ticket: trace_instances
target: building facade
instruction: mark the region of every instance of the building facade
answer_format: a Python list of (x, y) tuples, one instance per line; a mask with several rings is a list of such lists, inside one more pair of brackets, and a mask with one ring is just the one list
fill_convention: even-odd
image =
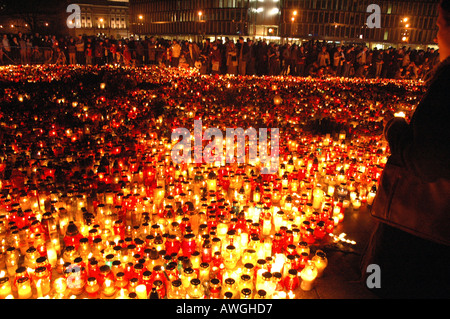
[(229, 36), (248, 35), (248, 0), (134, 0), (130, 2), (130, 31), (136, 35), (157, 35), (173, 37), (195, 38)]
[[(379, 45), (403, 44), (414, 45), (433, 45), (437, 30), (436, 23), (438, 12), (438, 0), (429, 1), (405, 0), (390, 1), (384, 0), (283, 0), (282, 5), (280, 23), (280, 35), (286, 37), (319, 38), (330, 41), (364, 42)], [(370, 28), (366, 22), (374, 11), (369, 6), (375, 3), (380, 9), (380, 28)]]
[[(151, 35), (167, 37), (196, 39), (206, 37), (225, 37), (236, 38), (240, 36), (255, 38), (263, 38), (270, 41), (279, 41), (316, 39), (335, 42), (365, 43), (370, 46), (407, 45), (433, 45), (437, 29), (436, 25), (438, 0), (279, 0), (130, 0), (129, 6), (130, 22), (130, 33), (137, 35)], [(381, 28), (369, 28), (366, 21), (371, 14), (367, 10), (370, 4), (379, 5)]]
[(129, 27), (128, 0), (83, 0), (72, 3), (79, 5), (81, 12), (81, 28), (68, 28), (70, 35), (76, 35), (99, 36), (113, 37), (117, 39), (129, 37)]

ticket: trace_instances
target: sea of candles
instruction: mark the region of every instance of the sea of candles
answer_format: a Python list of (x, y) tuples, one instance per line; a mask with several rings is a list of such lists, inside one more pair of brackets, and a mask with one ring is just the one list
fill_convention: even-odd
[[(290, 298), (295, 298), (295, 289), (311, 290), (329, 265), (323, 245), (335, 241), (353, 242), (334, 232), (349, 210), (355, 212), (372, 201), (388, 153), (387, 144), (382, 138), (380, 120), (386, 110), (401, 112), (408, 117), (416, 100), (423, 94), (423, 83), (376, 79), (320, 79), (285, 77), (200, 76), (195, 70), (161, 69), (156, 67), (126, 68), (108, 65), (103, 67), (21, 66), (0, 67), (0, 79), (6, 89), (0, 100), (0, 135), (2, 139), (0, 158), (0, 241), (1, 247), (0, 298)], [(172, 162), (170, 151), (176, 142), (169, 139), (173, 128), (184, 127), (193, 132), (194, 119), (201, 119), (204, 127), (231, 128), (279, 128), (281, 136), (279, 146), (279, 168), (276, 174), (261, 174), (262, 162), (257, 160), (244, 163), (231, 162), (224, 156), (212, 163)], [(253, 147), (251, 140), (246, 142), (246, 149)]]

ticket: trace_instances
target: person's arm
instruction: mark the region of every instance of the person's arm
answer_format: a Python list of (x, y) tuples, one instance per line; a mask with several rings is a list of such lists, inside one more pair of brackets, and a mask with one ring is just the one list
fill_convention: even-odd
[(392, 155), (403, 165), (416, 175), (427, 181), (433, 181), (440, 177), (450, 178), (450, 109), (447, 93), (450, 87), (450, 77), (448, 73), (450, 67), (446, 67), (447, 74), (441, 72), (441, 76), (430, 86), (426, 95), (417, 108), (409, 125), (403, 118), (394, 118), (389, 121), (386, 126), (384, 132), (390, 147)]

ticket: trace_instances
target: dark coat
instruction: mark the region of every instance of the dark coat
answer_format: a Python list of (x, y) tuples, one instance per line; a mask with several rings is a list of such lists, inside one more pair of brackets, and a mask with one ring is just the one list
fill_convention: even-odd
[[(450, 298), (450, 273), (448, 269), (450, 262), (450, 247), (420, 238), (383, 223), (378, 223), (362, 259), (361, 268), (363, 284), (366, 284), (366, 278), (372, 274), (366, 270), (368, 265), (375, 264), (379, 266), (381, 271), (381, 288), (371, 288), (373, 292), (384, 298)], [(448, 91), (450, 87), (450, 59), (446, 59), (440, 66), (430, 82), (426, 93), (417, 107), (409, 123), (402, 119), (395, 118), (386, 124), (385, 131), (385, 136), (389, 144), (391, 152), (391, 159), (400, 165), (406, 167), (409, 174), (414, 174), (425, 181), (434, 181), (439, 178), (450, 179), (450, 103), (448, 99)], [(441, 194), (447, 198), (450, 198), (450, 194)]]

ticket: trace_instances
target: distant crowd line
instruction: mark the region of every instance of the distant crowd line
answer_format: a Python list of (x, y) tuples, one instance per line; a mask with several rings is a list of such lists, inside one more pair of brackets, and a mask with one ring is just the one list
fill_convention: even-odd
[(117, 39), (105, 37), (89, 37), (85, 36), (69, 37), (58, 37), (54, 35), (29, 35), (20, 33), (16, 35), (3, 34), (0, 46), (0, 65), (20, 64), (99, 65), (114, 63), (122, 64), (127, 66), (156, 65), (167, 67), (186, 68), (193, 67), (198, 68), (201, 74), (268, 75), (284, 75), (320, 77), (325, 76), (404, 79), (421, 80), (439, 61), (439, 52), (431, 47), (421, 51), (410, 47), (380, 49), (370, 49), (365, 46), (349, 45), (345, 46), (313, 40), (300, 44), (292, 43), (280, 44), (240, 37), (236, 42), (228, 38), (212, 41), (208, 38), (199, 43), (185, 40), (180, 41), (154, 37)]

